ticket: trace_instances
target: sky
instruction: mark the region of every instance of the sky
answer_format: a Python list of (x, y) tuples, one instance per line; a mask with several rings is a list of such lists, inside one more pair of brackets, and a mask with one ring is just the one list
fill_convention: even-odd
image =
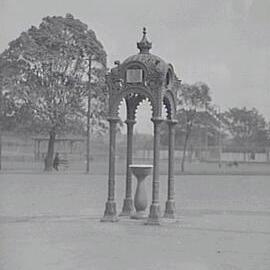
[[(165, 1), (151, 0), (113, 0), (109, 1), (95, 0), (61, 0), (0, 0), (0, 52), (7, 48), (9, 42), (17, 37), (21, 32), (26, 30), (32, 25), (39, 25), (43, 17), (56, 15), (65, 16), (66, 13), (70, 13), (88, 25), (90, 29), (94, 30), (98, 38), (102, 43), (108, 55), (108, 66), (112, 67), (115, 60), (122, 61), (130, 55), (137, 53), (136, 42), (140, 40), (142, 35), (142, 26), (147, 28), (148, 38), (153, 44), (151, 52), (159, 56), (173, 65), (178, 77), (184, 82), (191, 83), (202, 81), (209, 85), (214, 103), (224, 109), (236, 106), (256, 107), (270, 121), (270, 0), (169, 0)], [(142, 105), (138, 114), (138, 118), (147, 114), (149, 109), (146, 105)], [(149, 123), (142, 121), (141, 127), (149, 130)]]

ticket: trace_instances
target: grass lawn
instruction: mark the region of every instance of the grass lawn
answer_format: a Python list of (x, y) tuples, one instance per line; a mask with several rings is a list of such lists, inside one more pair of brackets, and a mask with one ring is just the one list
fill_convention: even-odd
[[(257, 163), (253, 162), (239, 163), (238, 166), (231, 166), (227, 163), (223, 162), (221, 167), (219, 167), (217, 162), (191, 162), (193, 163), (186, 162), (185, 169), (185, 174), (194, 175), (199, 175), (203, 174), (208, 175), (270, 175), (270, 163)], [(3, 161), (3, 172), (18, 172), (24, 171), (31, 172), (42, 172), (44, 168), (44, 164), (40, 161), (32, 162), (17, 162)], [(104, 160), (97, 160), (91, 161), (90, 166), (90, 170), (91, 174), (96, 175), (106, 175), (108, 171), (108, 158)], [(69, 161), (68, 168), (60, 167), (61, 172), (85, 172), (86, 166), (85, 161)], [(126, 161), (123, 159), (116, 159), (116, 173), (121, 175), (125, 173), (126, 165)], [(168, 160), (161, 159), (160, 164), (160, 175), (167, 175), (168, 167)], [(175, 175), (182, 175), (181, 171), (180, 160), (175, 160)], [(152, 160), (144, 160), (136, 159), (132, 162), (135, 164), (152, 164)]]

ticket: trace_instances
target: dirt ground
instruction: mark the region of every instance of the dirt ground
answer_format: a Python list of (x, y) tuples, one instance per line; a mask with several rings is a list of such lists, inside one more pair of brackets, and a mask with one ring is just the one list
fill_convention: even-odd
[[(162, 226), (145, 226), (142, 221), (137, 221), (122, 217), (118, 223), (101, 223), (100, 219), (103, 215), (107, 192), (107, 175), (88, 175), (77, 173), (69, 174), (60, 172), (51, 174), (35, 173), (18, 173), (0, 174), (0, 270), (7, 270), (46, 270), (75, 270), (140, 269), (144, 270), (161, 269), (208, 270), (270, 270), (270, 185), (269, 176), (243, 176), (185, 175), (176, 177), (176, 196), (177, 220), (162, 220)], [(124, 175), (116, 175), (116, 196), (118, 212), (121, 210), (125, 187)], [(167, 185), (166, 176), (161, 176), (160, 204), (163, 212), (166, 199)], [(149, 204), (151, 200), (151, 176), (146, 181)], [(137, 184), (133, 181), (133, 194)]]

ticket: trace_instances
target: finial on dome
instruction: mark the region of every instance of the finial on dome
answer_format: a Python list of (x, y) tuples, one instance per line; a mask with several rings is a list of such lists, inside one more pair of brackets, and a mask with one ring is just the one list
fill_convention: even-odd
[(137, 43), (137, 47), (140, 51), (140, 53), (149, 53), (149, 51), (152, 47), (152, 43), (147, 40), (146, 33), (146, 29), (147, 28), (143, 27), (143, 36), (140, 42)]
[(146, 33), (146, 27), (143, 27), (143, 34), (145, 37)]

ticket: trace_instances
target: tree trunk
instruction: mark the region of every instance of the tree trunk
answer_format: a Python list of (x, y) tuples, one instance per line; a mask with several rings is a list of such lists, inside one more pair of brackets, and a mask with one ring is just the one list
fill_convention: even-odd
[(1, 124), (2, 124), (2, 121), (5, 121), (1, 118), (3, 117), (2, 106), (2, 87), (0, 87), (0, 172), (2, 169), (2, 132), (3, 128)]
[(45, 171), (51, 171), (53, 167), (53, 163), (54, 147), (55, 139), (56, 135), (55, 130), (51, 130), (50, 132), (50, 136), (49, 138), (47, 154), (45, 160)]
[(0, 132), (0, 172), (2, 169), (2, 138), (1, 129)]
[(183, 155), (181, 163), (181, 172), (184, 172), (185, 160), (186, 156), (187, 144), (188, 144), (189, 132), (187, 132), (185, 138), (184, 144)]
[(91, 105), (91, 62), (92, 64), (91, 58), (92, 56), (89, 57), (89, 61), (88, 80), (88, 88), (87, 113), (87, 132), (86, 149), (86, 173), (89, 173), (90, 169), (90, 123)]

